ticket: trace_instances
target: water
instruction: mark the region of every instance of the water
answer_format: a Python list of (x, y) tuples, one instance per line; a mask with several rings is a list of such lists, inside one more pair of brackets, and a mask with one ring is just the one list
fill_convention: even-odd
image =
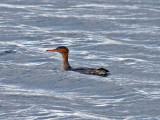
[[(0, 61), (0, 119), (7, 120), (39, 120), (43, 119), (54, 120), (113, 120), (117, 119), (134, 120), (156, 120), (160, 119), (160, 67), (160, 0), (136, 0), (132, 1), (124, 0), (83, 0), (79, 1), (75, 0), (40, 0), (36, 1), (30, 0), (0, 0)], [(69, 58), (70, 64), (74, 67), (85, 67), (98, 68), (103, 67), (108, 69), (112, 73), (107, 77), (103, 77), (88, 75), (72, 72), (64, 72), (60, 70), (61, 66), (61, 54), (46, 52), (47, 49), (53, 49), (60, 45), (67, 46), (70, 50), (70, 54)]]

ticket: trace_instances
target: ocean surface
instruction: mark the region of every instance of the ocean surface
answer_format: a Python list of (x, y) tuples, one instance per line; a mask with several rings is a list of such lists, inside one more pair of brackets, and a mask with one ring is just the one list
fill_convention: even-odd
[[(160, 0), (0, 0), (0, 120), (159, 120), (160, 118)], [(89, 75), (68, 71), (65, 72), (61, 70), (62, 59), (59, 53), (46, 52), (47, 49), (53, 49), (59, 46), (66, 46), (70, 49), (69, 60), (72, 67), (106, 68), (110, 71), (110, 75), (106, 77), (102, 77), (93, 75)]]

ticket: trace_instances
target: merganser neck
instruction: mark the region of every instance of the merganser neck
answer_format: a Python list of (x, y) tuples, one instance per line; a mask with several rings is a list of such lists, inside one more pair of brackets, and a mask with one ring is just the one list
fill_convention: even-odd
[(63, 62), (62, 65), (62, 70), (67, 71), (67, 70), (71, 70), (71, 67), (68, 61), (68, 53), (62, 53)]

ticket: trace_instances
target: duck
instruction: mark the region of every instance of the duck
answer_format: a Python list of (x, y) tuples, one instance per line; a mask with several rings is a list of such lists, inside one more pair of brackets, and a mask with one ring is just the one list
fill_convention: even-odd
[(62, 56), (63, 61), (62, 64), (62, 68), (60, 68), (64, 71), (72, 71), (79, 72), (85, 74), (95, 75), (102, 76), (107, 76), (109, 72), (110, 71), (104, 68), (95, 69), (93, 68), (72, 68), (70, 64), (69, 63), (68, 59), (69, 53), (69, 49), (65, 46), (60, 46), (55, 49), (50, 50), (46, 50), (46, 51), (51, 52), (59, 52)]

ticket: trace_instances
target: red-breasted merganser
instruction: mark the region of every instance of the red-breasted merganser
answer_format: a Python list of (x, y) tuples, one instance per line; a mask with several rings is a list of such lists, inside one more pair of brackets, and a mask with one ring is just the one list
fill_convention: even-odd
[(55, 49), (51, 50), (47, 50), (45, 51), (57, 52), (61, 53), (63, 59), (62, 70), (67, 71), (69, 70), (78, 72), (86, 74), (90, 74), (102, 76), (107, 76), (109, 71), (103, 68), (96, 69), (88, 68), (72, 68), (69, 63), (68, 61), (68, 57), (69, 49), (67, 47), (63, 46), (60, 46)]

